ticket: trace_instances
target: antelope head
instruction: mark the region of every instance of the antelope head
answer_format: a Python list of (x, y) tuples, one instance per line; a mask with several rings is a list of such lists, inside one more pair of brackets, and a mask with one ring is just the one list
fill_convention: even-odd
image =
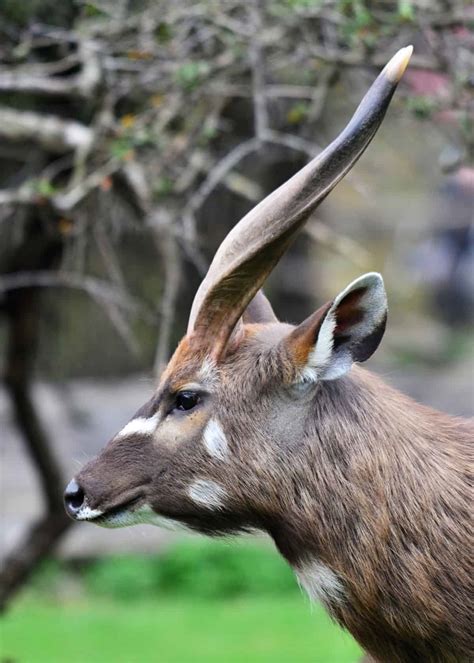
[[(127, 425), (111, 440), (99, 456), (84, 467), (65, 489), (66, 511), (77, 521), (89, 521), (105, 527), (119, 527), (142, 523), (185, 527), (212, 535), (257, 528), (274, 534), (291, 521), (291, 504), (304, 489), (302, 476), (293, 473), (293, 461), (318, 427), (324, 427), (324, 408), (314, 408), (330, 384), (343, 380), (353, 363), (366, 361), (376, 349), (384, 333), (387, 305), (382, 277), (375, 273), (365, 274), (296, 327), (278, 321), (260, 288), (309, 216), (360, 157), (376, 133), (410, 57), (411, 46), (399, 51), (376, 79), (346, 127), (322, 153), (260, 203), (237, 224), (221, 244), (193, 302), (187, 332), (162, 375), (156, 392)], [(317, 474), (315, 465), (307, 470)]]

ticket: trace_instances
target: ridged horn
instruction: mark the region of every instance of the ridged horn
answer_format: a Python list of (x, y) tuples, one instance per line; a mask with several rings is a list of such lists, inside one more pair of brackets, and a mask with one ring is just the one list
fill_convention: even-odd
[(217, 358), (221, 355), (234, 328), (245, 310), (309, 216), (357, 161), (372, 140), (383, 119), (395, 90), (408, 64), (413, 48), (409, 46), (397, 52), (388, 63), (369, 89), (346, 127), (327, 148), (285, 183), (259, 203), (231, 230), (218, 249), (206, 276), (198, 289), (192, 306), (188, 327), (188, 335), (191, 341)]

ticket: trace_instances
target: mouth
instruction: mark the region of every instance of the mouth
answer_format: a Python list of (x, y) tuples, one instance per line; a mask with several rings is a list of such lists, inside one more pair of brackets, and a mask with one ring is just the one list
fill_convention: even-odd
[(87, 517), (83, 518), (83, 520), (105, 527), (122, 527), (129, 523), (125, 521), (132, 520), (134, 510), (143, 502), (144, 497), (141, 493), (131, 498), (129, 498), (110, 508), (104, 511), (96, 510), (91, 510)]

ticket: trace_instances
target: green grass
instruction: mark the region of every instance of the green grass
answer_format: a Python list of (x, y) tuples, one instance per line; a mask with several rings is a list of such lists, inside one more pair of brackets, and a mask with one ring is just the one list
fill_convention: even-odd
[(353, 639), (334, 625), (319, 606), (310, 607), (306, 599), (296, 594), (276, 597), (242, 597), (229, 600), (218, 600), (178, 597), (168, 597), (129, 602), (94, 597), (78, 601), (54, 602), (29, 595), (18, 601), (1, 621), (0, 660), (18, 663), (198, 663), (265, 663), (351, 663), (358, 660), (361, 652)]
[(361, 653), (353, 639), (333, 624), (320, 606), (312, 606), (299, 590), (291, 569), (271, 546), (247, 540), (229, 542), (196, 538), (179, 542), (158, 555), (116, 555), (77, 563), (50, 559), (38, 571), (26, 591), (0, 622), (0, 663), (264, 663), (356, 663)]

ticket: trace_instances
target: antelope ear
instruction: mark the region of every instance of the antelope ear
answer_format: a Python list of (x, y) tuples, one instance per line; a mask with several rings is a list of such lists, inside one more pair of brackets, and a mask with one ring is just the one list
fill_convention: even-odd
[(380, 274), (368, 273), (355, 280), (332, 301), (322, 307), (294, 330), (287, 339), (289, 350), (303, 380), (330, 380), (338, 378), (347, 373), (353, 363), (366, 361), (377, 348), (384, 334), (387, 316), (387, 300), (383, 280)]
[(242, 317), (244, 323), (269, 323), (278, 322), (278, 320), (269, 301), (263, 292), (263, 290), (259, 290), (247, 307)]

